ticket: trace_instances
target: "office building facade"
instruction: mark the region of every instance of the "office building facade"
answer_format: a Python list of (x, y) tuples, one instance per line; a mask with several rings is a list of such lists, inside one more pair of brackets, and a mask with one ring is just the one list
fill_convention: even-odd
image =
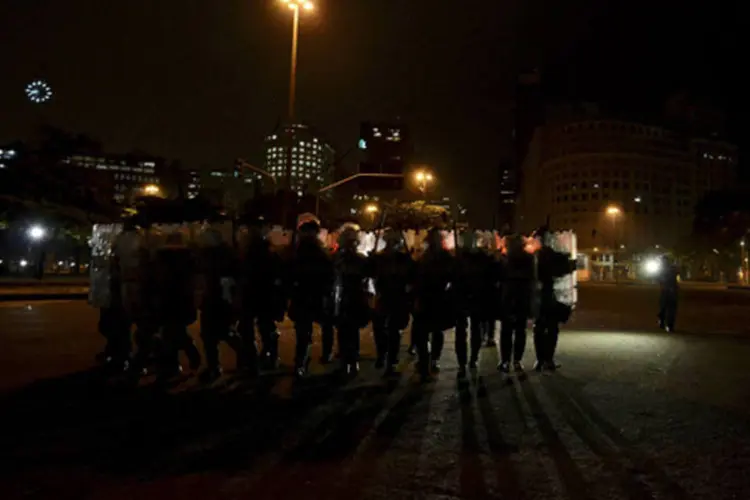
[(264, 156), (263, 169), (271, 175), (276, 181), (277, 187), (282, 188), (288, 186), (300, 196), (306, 193), (315, 193), (319, 189), (333, 182), (334, 174), (335, 150), (314, 128), (305, 124), (296, 123), (279, 127), (278, 130), (266, 137), (264, 143)]
[(520, 197), (517, 218), (519, 229), (529, 231), (549, 221), (554, 229), (573, 229), (577, 233), (579, 250), (584, 254), (615, 253), (630, 254), (656, 248), (672, 248), (691, 232), (695, 205), (707, 192), (731, 187), (735, 180), (738, 150), (735, 145), (716, 139), (692, 138), (662, 127), (615, 120), (592, 119), (551, 123), (536, 129), (523, 165), (524, 186)]

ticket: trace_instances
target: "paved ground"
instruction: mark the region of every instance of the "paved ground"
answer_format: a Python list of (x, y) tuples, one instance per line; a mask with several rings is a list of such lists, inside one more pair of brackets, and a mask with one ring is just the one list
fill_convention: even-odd
[[(665, 334), (653, 332), (653, 291), (606, 286), (581, 290), (581, 307), (561, 339), (559, 358), (565, 364), (560, 373), (504, 382), (494, 369), (498, 356), (492, 348), (483, 350), (480, 368), (468, 383), (457, 384), (454, 353), (448, 348), (437, 382), (422, 387), (411, 376), (408, 355), (403, 361), (404, 377), (386, 383), (365, 359), (362, 374), (355, 381), (343, 382), (316, 364), (312, 380), (296, 384), (283, 373), (268, 375), (255, 382), (228, 377), (216, 387), (203, 388), (192, 377), (165, 393), (148, 384), (135, 388), (104, 383), (91, 368), (91, 360), (102, 344), (95, 334), (96, 315), (80, 301), (0, 305), (0, 409), (2, 413), (0, 487), (4, 498), (440, 498), (566, 498), (575, 499), (748, 498), (750, 456), (750, 373), (745, 364), (750, 354), (750, 336), (707, 334), (725, 331), (743, 334), (748, 323), (750, 294), (727, 291), (689, 292), (682, 300), (679, 323), (692, 333)], [(287, 364), (291, 358), (290, 335), (286, 330), (282, 358)], [(368, 331), (363, 333), (365, 358), (373, 357)], [(223, 353), (227, 366), (233, 366), (231, 355)]]

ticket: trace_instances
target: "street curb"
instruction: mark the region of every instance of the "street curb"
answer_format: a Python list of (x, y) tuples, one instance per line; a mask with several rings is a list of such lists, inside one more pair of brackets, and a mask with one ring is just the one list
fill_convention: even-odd
[(4, 294), (0, 295), (0, 302), (38, 301), (53, 300), (87, 300), (89, 295), (87, 291), (80, 293), (50, 293), (28, 294)]

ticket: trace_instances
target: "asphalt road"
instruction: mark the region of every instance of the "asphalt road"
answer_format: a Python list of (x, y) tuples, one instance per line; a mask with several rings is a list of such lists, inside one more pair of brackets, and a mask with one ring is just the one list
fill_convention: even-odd
[[(440, 498), (588, 499), (746, 498), (750, 487), (750, 386), (748, 321), (750, 294), (740, 291), (684, 290), (676, 334), (654, 332), (656, 291), (645, 288), (596, 286), (581, 289), (580, 308), (560, 340), (559, 359), (564, 365), (561, 372), (505, 381), (494, 371), (498, 353), (485, 347), (478, 372), (466, 383), (458, 383), (450, 332), (441, 372), (434, 383), (421, 386), (413, 377), (408, 354), (402, 359), (403, 377), (393, 382), (384, 381), (372, 367), (373, 350), (368, 331), (363, 332), (363, 372), (355, 381), (341, 381), (322, 366), (313, 365), (314, 377), (297, 384), (282, 370), (253, 382), (229, 375), (215, 387), (201, 387), (193, 376), (166, 392), (146, 383), (134, 388), (105, 382), (92, 368), (92, 360), (103, 344), (96, 333), (96, 314), (80, 301), (0, 305), (0, 405), (4, 425), (0, 427), (0, 491), (3, 498)], [(290, 364), (292, 344), (288, 325), (284, 325), (282, 360)], [(234, 366), (231, 352), (221, 353), (228, 368)], [(525, 361), (529, 367), (534, 359), (529, 348)]]

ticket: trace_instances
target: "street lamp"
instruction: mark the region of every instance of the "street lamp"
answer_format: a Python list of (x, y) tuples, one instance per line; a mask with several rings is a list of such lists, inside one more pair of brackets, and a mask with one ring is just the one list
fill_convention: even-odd
[(296, 92), (296, 80), (297, 58), (299, 30), (299, 20), (300, 10), (310, 11), (314, 10), (314, 3), (308, 0), (279, 0), (284, 4), (293, 12), (292, 50), (291, 55), (291, 67), (289, 93), (289, 109), (288, 111), (290, 122), (293, 121), (294, 115)]
[(428, 185), (432, 183), (434, 179), (434, 177), (432, 173), (426, 170), (417, 170), (414, 175), (414, 178), (417, 183), (417, 186), (424, 197), (428, 187)]
[(292, 42), (290, 76), (288, 111), (288, 118), (289, 122), (287, 130), (285, 132), (288, 136), (288, 141), (286, 155), (287, 156), (285, 181), (284, 200), (282, 211), (282, 219), (286, 225), (287, 220), (287, 212), (290, 201), (290, 194), (292, 190), (292, 150), (294, 139), (294, 131), (292, 125), (294, 121), (296, 92), (296, 79), (300, 10), (310, 11), (314, 10), (314, 4), (309, 0), (280, 0), (281, 4), (286, 4), (293, 14)]
[(42, 226), (34, 225), (29, 228), (27, 232), (28, 237), (34, 241), (38, 241), (44, 238), (46, 234), (46, 230)]
[(619, 279), (616, 268), (617, 262), (617, 218), (621, 215), (622, 211), (619, 207), (613, 205), (609, 205), (606, 210), (606, 214), (612, 219), (613, 241), (613, 262), (612, 268), (616, 283), (618, 283)]
[(747, 274), (747, 260), (748, 260), (745, 256), (745, 240), (744, 238), (740, 241), (741, 253), (741, 276), (742, 284), (746, 284), (748, 279)]
[(379, 211), (379, 207), (375, 204), (369, 204), (365, 206), (365, 212), (369, 214), (374, 214), (378, 212)]
[(158, 186), (154, 184), (151, 184), (144, 186), (143, 189), (144, 194), (151, 196), (159, 196), (161, 193), (161, 188)]

